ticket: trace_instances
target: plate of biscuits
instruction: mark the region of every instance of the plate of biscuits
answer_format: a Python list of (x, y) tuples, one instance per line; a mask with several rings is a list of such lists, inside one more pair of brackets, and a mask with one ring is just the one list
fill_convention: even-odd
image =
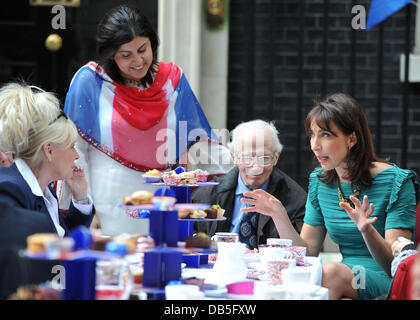
[(154, 194), (148, 191), (142, 190), (138, 191), (134, 192), (129, 196), (124, 197), (123, 203), (118, 205), (119, 208), (123, 209), (128, 216), (134, 218), (148, 218), (150, 215), (150, 210), (173, 211), (178, 211), (178, 219), (181, 220), (208, 221), (221, 221), (227, 218), (223, 216), (225, 211), (218, 204), (213, 205), (202, 203), (176, 203), (176, 198), (169, 196), (154, 196)]

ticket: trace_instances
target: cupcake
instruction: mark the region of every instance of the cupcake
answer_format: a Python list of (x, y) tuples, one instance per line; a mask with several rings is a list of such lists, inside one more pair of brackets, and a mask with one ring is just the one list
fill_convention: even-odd
[(180, 175), (177, 174), (173, 171), (169, 171), (171, 172), (167, 172), (163, 173), (162, 177), (165, 184), (165, 185), (176, 186), (180, 184), (181, 183), (181, 179)]
[(181, 184), (196, 184), (197, 181), (193, 172), (183, 172), (178, 175), (181, 177)]
[(47, 243), (55, 241), (59, 239), (58, 235), (54, 233), (37, 233), (31, 235), (27, 237), (27, 248), (28, 252), (33, 253), (38, 253), (45, 252), (47, 249)]
[(178, 219), (188, 219), (192, 213), (192, 210), (188, 209), (181, 209), (179, 210), (178, 211)]
[(146, 183), (154, 183), (161, 182), (162, 180), (162, 175), (160, 171), (156, 169), (152, 169), (143, 174), (143, 177)]
[(141, 190), (133, 193), (129, 196), (128, 197), (124, 197), (123, 201), (124, 205), (135, 205), (152, 204), (153, 193), (146, 191)]
[(200, 169), (195, 169), (197, 170), (193, 171), (195, 177), (197, 182), (207, 182), (208, 174), (208, 172)]

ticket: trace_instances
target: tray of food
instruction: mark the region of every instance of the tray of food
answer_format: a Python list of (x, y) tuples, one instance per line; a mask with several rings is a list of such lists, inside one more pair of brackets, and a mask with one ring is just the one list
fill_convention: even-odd
[(187, 187), (192, 187), (209, 186), (217, 185), (220, 183), (218, 182), (199, 182), (192, 184), (167, 184), (163, 182), (159, 182), (157, 183), (147, 183), (149, 184), (157, 186), (168, 186)]
[(178, 216), (179, 220), (206, 221), (223, 221), (227, 218), (223, 216), (225, 211), (225, 210), (220, 207), (220, 205), (209, 205), (209, 207), (204, 209), (191, 209), (187, 207), (178, 210)]
[(20, 251), (21, 255), (29, 258), (43, 260), (60, 260), (67, 261), (85, 258), (108, 259), (112, 258), (114, 255), (103, 251), (99, 251), (91, 249), (79, 250), (73, 250), (74, 242), (73, 238), (69, 237), (60, 238), (56, 233), (36, 233), (27, 237), (27, 248)]
[(202, 203), (176, 203), (177, 199), (172, 196), (156, 196), (151, 192), (143, 190), (135, 191), (129, 196), (124, 197), (123, 203), (118, 205), (119, 208), (123, 209), (128, 216), (134, 218), (150, 218), (150, 210), (173, 211), (178, 211), (178, 218), (181, 220), (192, 220), (196, 221), (201, 220), (208, 221), (212, 220), (217, 221), (227, 220), (223, 217), (225, 210), (217, 204), (213, 205)]
[(207, 171), (198, 169), (191, 171), (186, 171), (184, 167), (179, 167), (174, 170), (164, 172), (154, 169), (147, 171), (143, 174), (144, 182), (148, 184), (151, 184), (159, 186), (209, 186), (218, 184), (218, 182), (208, 182), (207, 180), (209, 175)]
[[(186, 203), (178, 204), (176, 203), (171, 206), (171, 210), (202, 210), (207, 209), (211, 207), (210, 204), (195, 203), (191, 203), (191, 204)], [(123, 209), (134, 210), (158, 210), (159, 207), (154, 204), (132, 205), (119, 204), (118, 207)]]

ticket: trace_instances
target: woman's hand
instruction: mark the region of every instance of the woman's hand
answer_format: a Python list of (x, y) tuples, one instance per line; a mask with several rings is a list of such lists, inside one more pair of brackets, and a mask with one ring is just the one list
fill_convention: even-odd
[(339, 203), (340, 207), (347, 213), (358, 228), (360, 232), (364, 232), (369, 225), (377, 221), (377, 217), (370, 218), (374, 211), (374, 204), (369, 204), (368, 197), (365, 195), (363, 198), (363, 203), (361, 203), (359, 199), (354, 196), (350, 196), (350, 200), (352, 201), (356, 208), (353, 208), (344, 202)]
[(97, 213), (94, 217), (90, 226), (90, 230), (92, 231), (93, 230), (101, 229), (101, 224), (98, 216)]
[(67, 179), (65, 179), (65, 181), (69, 187), (72, 194), (73, 199), (77, 201), (84, 200), (88, 198), (87, 193), (88, 187), (87, 180), (85, 175), (83, 166), (81, 165), (76, 164), (73, 168), (73, 173), (71, 178)]
[(281, 202), (276, 198), (272, 195), (261, 189), (258, 189), (251, 192), (246, 192), (242, 195), (252, 199), (242, 198), (240, 201), (250, 206), (246, 208), (242, 208), (240, 212), (256, 212), (273, 217), (273, 215), (277, 214), (281, 211), (285, 209)]

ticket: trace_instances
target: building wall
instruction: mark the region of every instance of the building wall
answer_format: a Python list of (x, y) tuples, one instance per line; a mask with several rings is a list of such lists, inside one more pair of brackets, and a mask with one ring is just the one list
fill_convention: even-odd
[(227, 84), (228, 60), (229, 0), (219, 1), (219, 6), (224, 8), (223, 22), (215, 27), (209, 24), (207, 6), (209, 0), (159, 0), (159, 21), (158, 26), (161, 43), (158, 54), (159, 59), (166, 61), (172, 61), (182, 68), (209, 122), (213, 129), (225, 129), (227, 120)]
[[(87, 62), (96, 58), (95, 37), (97, 24), (106, 12), (112, 8), (121, 4), (130, 4), (139, 7), (150, 20), (153, 26), (157, 29), (157, 1), (139, 0), (84, 0), (80, 2), (80, 7), (65, 7), (65, 29), (54, 29), (51, 22), (55, 15), (51, 12), (52, 6), (31, 6), (28, 0), (16, 0), (1, 3), (0, 18), (0, 33), (2, 37), (2, 44), (0, 48), (0, 82), (3, 83), (20, 79), (39, 86), (47, 90), (57, 93), (60, 99), (64, 101), (70, 82), (76, 70)], [(45, 46), (45, 40), (49, 35), (57, 33), (62, 39), (62, 48), (55, 52), (48, 51)]]
[[(313, 104), (314, 99), (339, 91), (351, 94), (360, 102), (366, 113), (379, 157), (388, 157), (396, 164), (420, 172), (420, 84), (410, 84), (407, 88), (400, 81), (400, 54), (405, 51), (406, 19), (405, 8), (387, 19), (383, 24), (382, 31), (378, 25), (370, 30), (354, 31), (351, 27), (351, 8), (357, 1), (339, 0), (284, 0), (280, 1), (266, 0), (245, 1), (231, 0), (230, 15), (229, 67), (228, 90), (228, 128), (232, 129), (239, 122), (257, 118), (275, 121), (285, 148), (277, 166), (284, 170), (306, 189), (308, 176), (313, 167), (309, 139), (304, 132), (303, 123), (305, 115)], [(413, 45), (415, 16), (415, 7), (411, 6), (411, 20), (410, 49)], [(403, 90), (407, 90), (407, 122), (405, 126), (403, 120), (405, 100)], [(362, 0), (356, 3), (364, 5), (368, 14), (370, 1)], [(407, 139), (407, 149), (405, 155), (403, 146), (404, 134)]]

